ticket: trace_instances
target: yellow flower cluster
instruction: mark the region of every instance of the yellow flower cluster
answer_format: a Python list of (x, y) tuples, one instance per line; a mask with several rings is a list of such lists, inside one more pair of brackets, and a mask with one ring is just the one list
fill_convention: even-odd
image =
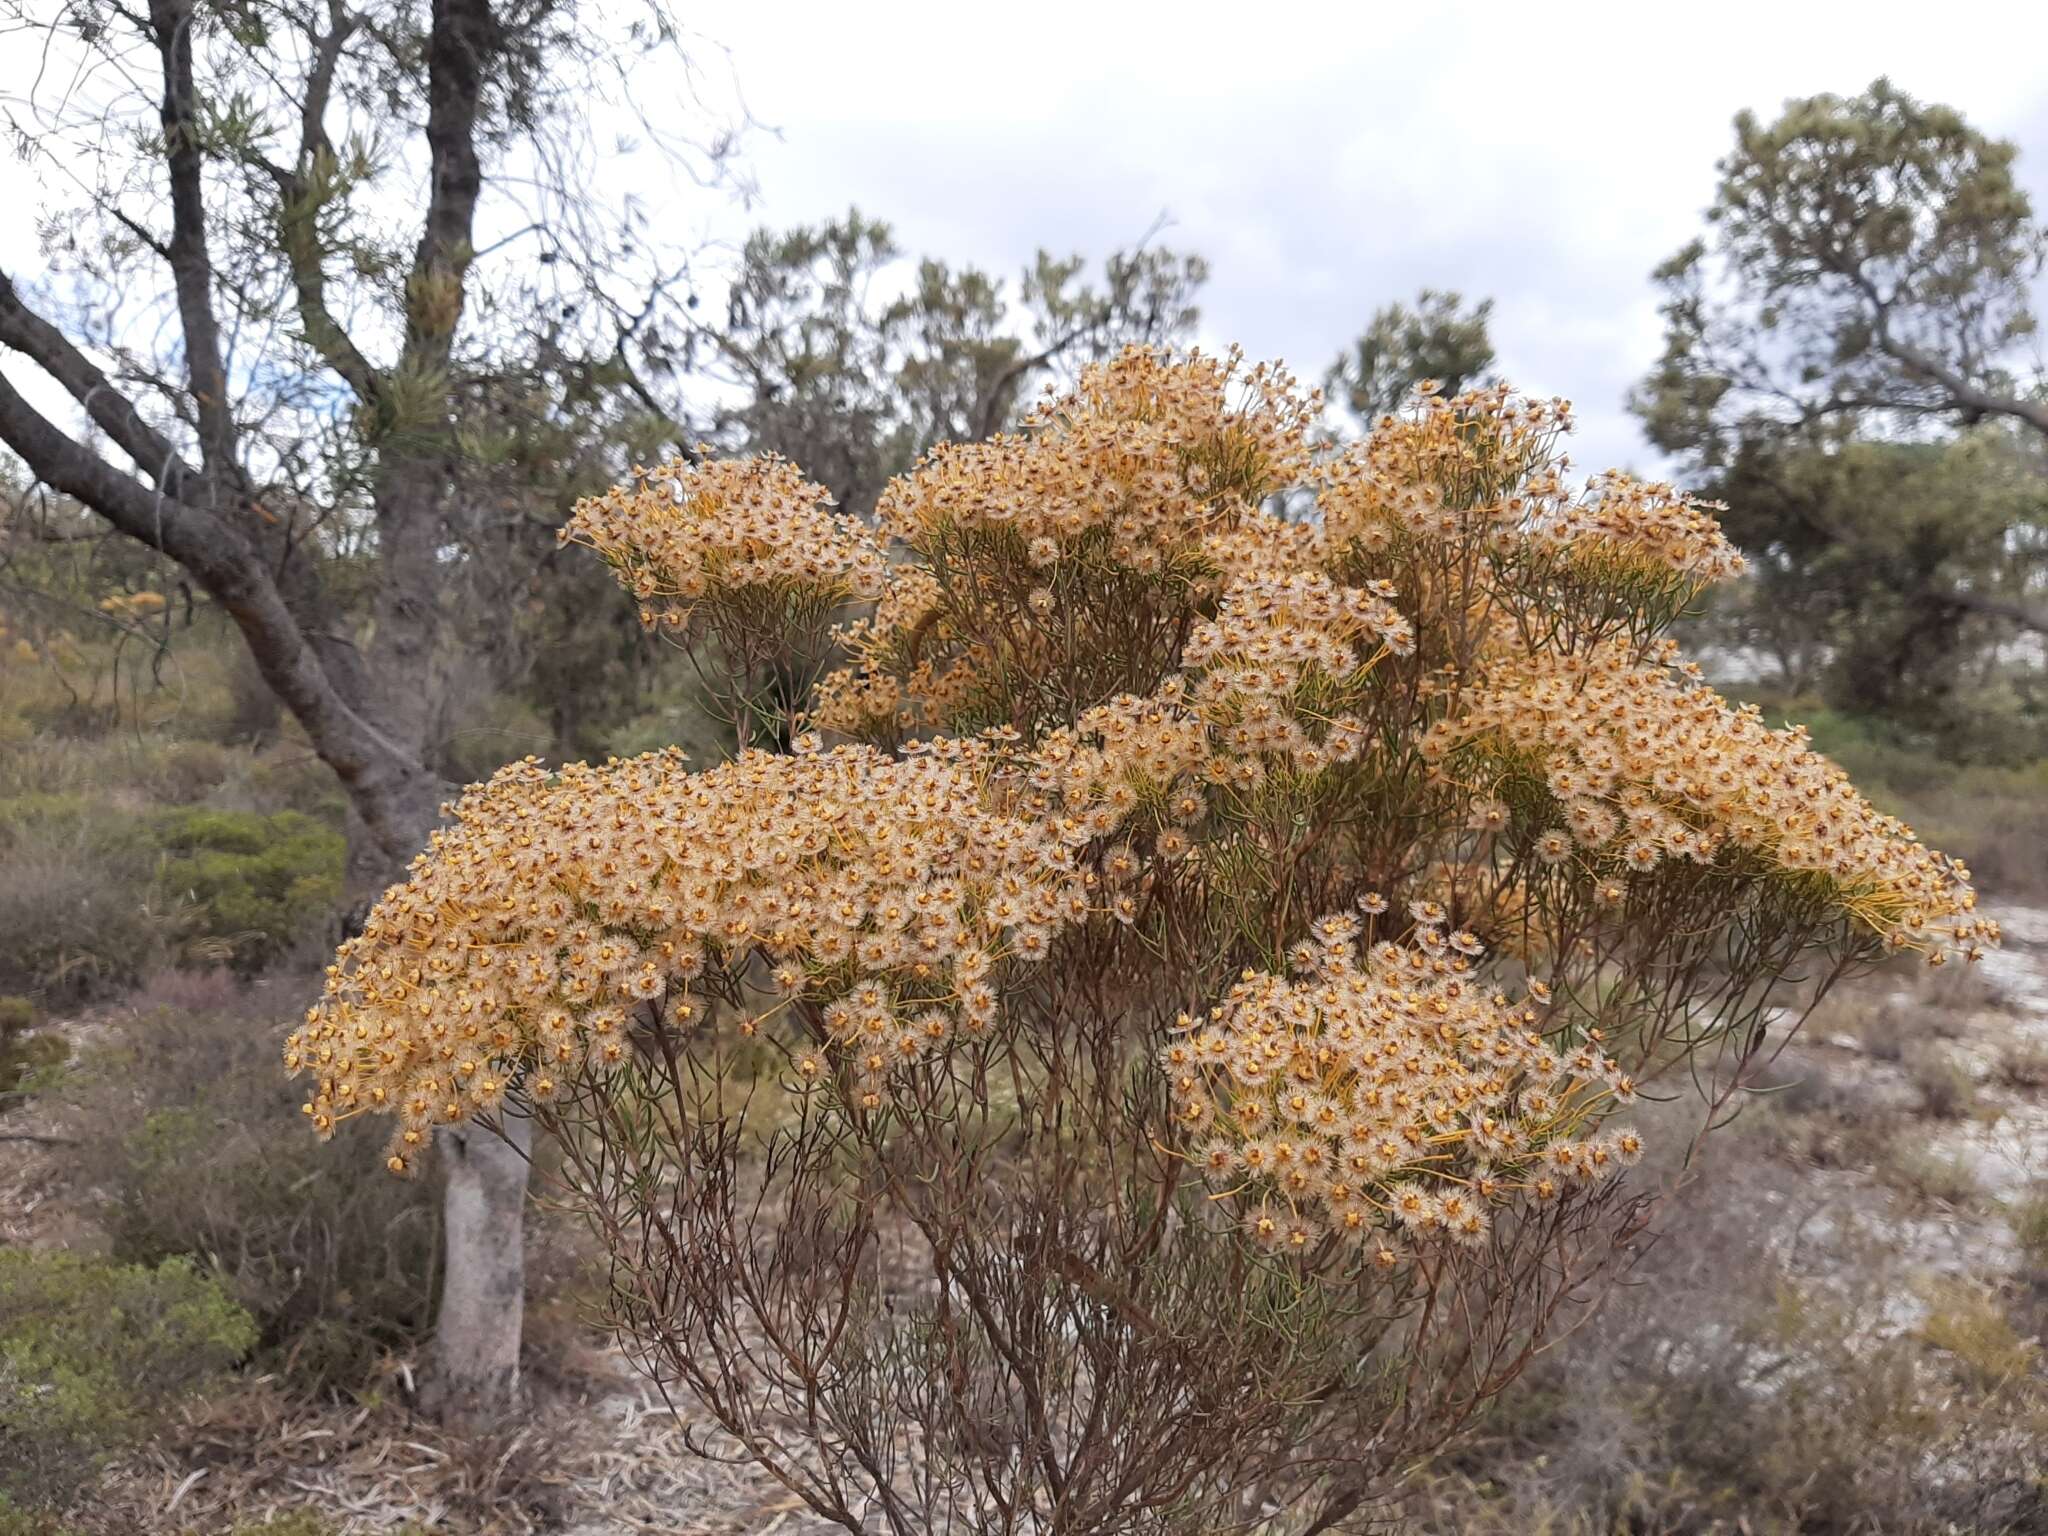
[(1321, 918), (1291, 956), (1298, 977), (1248, 972), (1202, 1021), (1190, 1019), (1158, 1055), (1172, 1094), (1174, 1114), (1202, 1168), (1237, 1204), (1249, 1233), (1268, 1249), (1307, 1255), (1329, 1237), (1366, 1247), (1376, 1265), (1400, 1262), (1396, 1233), (1483, 1241), (1496, 1206), (1509, 1199), (1554, 1200), (1572, 1185), (1597, 1181), (1636, 1159), (1642, 1144), (1633, 1131), (1597, 1134), (1606, 1114), (1633, 1095), (1633, 1084), (1593, 1042), (1560, 1052), (1544, 1040), (1539, 1009), (1487, 990), (1474, 975), (1482, 947), (1470, 933), (1445, 933), (1441, 911), (1418, 902), (1411, 942), (1374, 944), (1360, 957), (1361, 922), (1344, 914)]
[(1451, 397), (1427, 396), (1417, 414), (1385, 423), (1370, 439), (1322, 465), (1317, 496), (1330, 549), (1339, 555), (1354, 547), (1370, 556), (1388, 550), (1398, 536), (1445, 543), (1482, 535), (1489, 558), (1504, 567), (1530, 555), (1560, 559), (1598, 574), (1646, 573), (1677, 578), (1691, 590), (1738, 575), (1744, 564), (1706, 507), (1667, 484), (1643, 482), (1618, 471), (1597, 475), (1576, 495), (1565, 480), (1553, 446), (1570, 421), (1566, 403), (1521, 400), (1502, 386)]
[(1219, 727), (1221, 746), (1245, 763), (1261, 763), (1270, 756), (1286, 759), (1299, 772), (1312, 773), (1357, 757), (1366, 736), (1359, 718), (1343, 711), (1356, 680), (1386, 654), (1407, 655), (1415, 648), (1409, 623), (1391, 606), (1392, 589), (1376, 582), (1370, 589), (1342, 586), (1321, 573), (1288, 572), (1241, 577), (1226, 590), (1215, 618), (1194, 627), (1183, 657), (1199, 674), (1190, 691), (1197, 709)]
[(316, 1077), (306, 1112), (319, 1133), (365, 1109), (396, 1113), (393, 1169), (407, 1169), (435, 1126), (495, 1108), (516, 1079), (539, 1102), (557, 1095), (571, 1074), (625, 1061), (634, 1031), (659, 1017), (687, 1034), (742, 983), (769, 989), (760, 1006), (740, 1011), (743, 1032), (792, 1010), (796, 1074), (807, 1081), (826, 1072), (825, 1043), (843, 1048), (856, 1095), (879, 1104), (885, 1075), (960, 1033), (980, 1034), (997, 1022), (1000, 969), (1042, 958), (1056, 926), (1088, 911), (1088, 891), (1050, 830), (1002, 808), (995, 744), (970, 740), (892, 759), (864, 746), (786, 756), (755, 752), (695, 775), (675, 752), (551, 772), (528, 760), (467, 793), (404, 883), (388, 891), (330, 969), (324, 997), (286, 1044), (286, 1066)]
[(941, 447), (883, 494), (877, 514), (885, 532), (927, 555), (961, 537), (997, 537), (1021, 549), (1032, 566), (1048, 573), (1065, 560), (1099, 547), (1112, 563), (1144, 574), (1163, 574), (1199, 552), (1203, 537), (1254, 516), (1264, 498), (1303, 479), (1310, 469), (1310, 433), (1320, 401), (1298, 391), (1285, 371), (1263, 364), (1244, 373), (1238, 352), (1219, 359), (1193, 353), (1177, 360), (1154, 349), (1135, 347), (1085, 370), (1076, 391), (1036, 407), (1023, 435)]
[(1531, 538), (1539, 548), (1558, 551), (1580, 564), (1668, 571), (1705, 585), (1740, 576), (1746, 563), (1721, 532), (1718, 523), (1704, 506), (1665, 483), (1643, 482), (1623, 472), (1609, 471), (1591, 478), (1582, 496), (1535, 522)]
[(677, 630), (686, 627), (697, 604), (741, 594), (780, 596), (795, 594), (829, 605), (851, 597), (872, 597), (881, 592), (886, 564), (879, 548), (856, 520), (831, 512), (829, 495), (779, 456), (691, 463), (678, 459), (653, 469), (636, 469), (633, 482), (579, 502), (560, 535), (561, 543), (586, 543), (613, 565), (621, 583), (641, 605), (642, 623)]
[(1559, 820), (1540, 832), (1537, 856), (1553, 863), (1579, 855), (1600, 872), (1649, 875), (1670, 859), (1713, 865), (1729, 845), (1774, 871), (1824, 882), (1827, 897), (1897, 948), (1926, 949), (1934, 959), (1997, 941), (1996, 924), (1973, 916), (1975, 898), (1963, 865), (1924, 846), (1898, 820), (1875, 811), (1836, 765), (1812, 750), (1804, 729), (1770, 730), (1754, 706), (1732, 708), (1713, 690), (1695, 682), (1667, 644), (1655, 660), (1640, 663), (1619, 645), (1568, 658), (1548, 651), (1496, 657), (1460, 715), (1436, 724), (1422, 740), (1425, 754), (1439, 761), (1463, 744), (1475, 744), (1505, 772), (1518, 771), (1540, 780), (1539, 807)]

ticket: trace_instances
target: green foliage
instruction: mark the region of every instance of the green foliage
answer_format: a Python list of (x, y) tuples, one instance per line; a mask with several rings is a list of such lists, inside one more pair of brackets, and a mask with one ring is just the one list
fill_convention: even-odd
[(24, 796), (0, 802), (0, 851), (7, 855), (11, 878), (0, 891), (0, 985), (62, 1000), (132, 985), (157, 958), (168, 952), (251, 971), (267, 963), (321, 922), (339, 901), (344, 850), (342, 835), (306, 814), (193, 809), (126, 814), (82, 794)]
[(162, 1415), (247, 1353), (257, 1338), (253, 1320), (190, 1261), (172, 1259), (152, 1269), (66, 1254), (18, 1250), (0, 1251), (0, 1462), (8, 1496), (31, 1507), (58, 1504), (71, 1497), (109, 1453), (147, 1434)]
[(1634, 401), (1658, 446), (1716, 469), (1756, 424), (1880, 412), (1947, 412), (1969, 421), (1988, 407), (1975, 393), (2008, 391), (2017, 347), (2035, 329), (2027, 294), (2048, 245), (2014, 173), (2015, 146), (1976, 131), (1951, 107), (1920, 103), (1881, 78), (1858, 97), (1823, 95), (1790, 101), (1773, 122), (1742, 112), (1711, 211), (1712, 241), (1693, 241), (1656, 274), (1666, 290), (1666, 350)]
[(108, 1199), (105, 1219), (117, 1258), (146, 1263), (184, 1254), (204, 1265), (257, 1321), (262, 1352), (303, 1385), (348, 1387), (362, 1380), (381, 1354), (415, 1343), (429, 1323), (438, 1244), (430, 1191), (421, 1182), (396, 1180), (383, 1171), (374, 1133), (351, 1126), (326, 1145), (306, 1136), (295, 1095), (275, 1070), (277, 1026), (261, 998), (190, 977), (156, 984), (168, 1003), (134, 1022), (123, 1049), (89, 1064), (79, 1163)]
[(229, 959), (240, 970), (255, 971), (332, 912), (340, 898), (345, 845), (341, 834), (297, 811), (269, 814), (197, 809), (165, 813), (150, 828), (151, 841), (162, 854), (158, 883), (169, 898), (190, 906), (181, 930), (211, 958)]
[[(167, 958), (258, 967), (323, 921), (338, 893), (341, 862), (338, 803), (331, 776), (300, 746), (284, 740), (260, 749), (209, 738), (236, 734), (231, 661), (237, 641), (203, 621), (189, 633), (182, 628), (161, 689), (117, 663), (120, 646), (39, 629), (34, 661), (0, 650), (0, 790), (0, 993), (25, 993), (54, 1008), (130, 987)], [(38, 732), (27, 724), (32, 705), (104, 695), (112, 690), (121, 728), (99, 738)], [(87, 578), (66, 576), (55, 590), (64, 594)]]
[(1901, 443), (1800, 435), (1747, 441), (1710, 489), (1727, 507), (1722, 526), (1751, 558), (1753, 578), (1745, 600), (1726, 612), (1735, 640), (1775, 659), (1788, 686), (1818, 685), (1832, 707), (1888, 721), (1895, 731), (1937, 745), (1950, 760), (2009, 761), (2036, 752), (2048, 733), (2048, 702), (2035, 673), (2017, 661), (1993, 665), (1994, 648), (2012, 633), (2012, 610), (2024, 611), (2034, 582), (2048, 566), (2048, 484), (2039, 447), (2009, 429), (1985, 428), (1945, 442)]
[(1741, 113), (1709, 218), (1712, 228), (1657, 271), (1664, 290), (1665, 354), (1631, 397), (1653, 443), (1682, 461), (1728, 510), (1727, 529), (1755, 565), (1744, 599), (1719, 611), (1736, 643), (1775, 659), (1790, 690), (1819, 686), (1836, 708), (1884, 717), (1905, 735), (1961, 761), (2010, 761), (2037, 753), (2048, 722), (2036, 643), (2048, 630), (2038, 585), (2048, 565), (2048, 411), (2031, 338), (2030, 289), (2048, 257), (2048, 241), (2015, 175), (2015, 146), (1977, 132), (1954, 108), (1918, 102), (1881, 79), (1859, 96), (1794, 99), (1774, 121)]
[(1325, 392), (1368, 430), (1382, 417), (1400, 411), (1421, 382), (1435, 379), (1449, 396), (1487, 381), (1496, 357), (1487, 331), (1493, 302), (1485, 298), (1467, 310), (1459, 293), (1423, 288), (1412, 309), (1396, 302), (1377, 311), (1366, 330), (1327, 371)]

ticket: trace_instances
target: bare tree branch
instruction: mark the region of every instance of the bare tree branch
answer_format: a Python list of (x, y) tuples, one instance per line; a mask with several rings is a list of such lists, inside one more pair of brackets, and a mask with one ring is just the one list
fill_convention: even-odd
[(0, 270), (0, 345), (19, 351), (61, 384), (109, 437), (153, 483), (170, 495), (184, 495), (197, 476), (170, 441), (143, 419), (131, 401), (57, 329), (27, 307), (7, 274)]
[(203, 149), (198, 119), (199, 99), (195, 74), (192, 0), (149, 0), (150, 31), (163, 63), (163, 94), (160, 114), (173, 223), (168, 249), (196, 415), (203, 467), (217, 489), (232, 487), (246, 498), (249, 489), (236, 453), (238, 435), (233, 418), (213, 296), (213, 267), (207, 241)]

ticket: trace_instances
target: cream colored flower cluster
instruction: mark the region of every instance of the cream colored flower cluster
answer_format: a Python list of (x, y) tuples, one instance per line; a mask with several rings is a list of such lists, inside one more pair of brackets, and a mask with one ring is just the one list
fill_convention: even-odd
[(1285, 372), (1265, 364), (1244, 372), (1238, 353), (1219, 359), (1193, 353), (1176, 359), (1154, 349), (1135, 347), (1085, 370), (1076, 390), (1034, 409), (1023, 435), (942, 447), (884, 493), (877, 511), (883, 530), (921, 553), (932, 554), (961, 537), (996, 537), (1021, 549), (1032, 566), (1048, 572), (1098, 540), (1109, 561), (1142, 574), (1160, 574), (1198, 554), (1204, 537), (1255, 515), (1264, 498), (1305, 478), (1310, 466), (1309, 434), (1319, 402), (1299, 392)]
[(1218, 770), (1207, 722), (1185, 708), (1184, 689), (1176, 680), (1151, 697), (1121, 696), (1085, 712), (1073, 728), (1057, 728), (1044, 736), (1030, 756), (1029, 783), (1046, 796), (1053, 827), (1065, 843), (1078, 845), (1115, 835), (1141, 809), (1149, 810), (1156, 825), (1188, 825), (1200, 820), (1207, 807), (1202, 781)]
[(1537, 853), (1551, 863), (1579, 857), (1602, 874), (1649, 875), (1673, 859), (1708, 866), (1735, 850), (1780, 873), (1824, 881), (1828, 897), (1895, 947), (1924, 950), (1935, 960), (1997, 941), (1997, 925), (1974, 916), (1975, 897), (1961, 864), (1924, 846), (1896, 819), (1880, 814), (1854, 789), (1844, 771), (1812, 750), (1804, 729), (1771, 730), (1753, 706), (1733, 707), (1670, 660), (1640, 664), (1620, 645), (1569, 658), (1546, 652), (1497, 658), (1459, 716), (1430, 730), (1423, 751), (1440, 762), (1460, 744), (1475, 743), (1505, 771), (1520, 770), (1539, 776), (1556, 825), (1542, 829)]
[(837, 627), (833, 637), (855, 659), (828, 674), (816, 686), (807, 719), (815, 727), (859, 738), (886, 739), (915, 726), (920, 710), (931, 722), (947, 722), (972, 685), (984, 650), (976, 645), (962, 646), (944, 622), (944, 595), (937, 576), (924, 564), (907, 563), (890, 566), (884, 590), (872, 616)]
[(1418, 902), (1411, 941), (1372, 944), (1361, 957), (1359, 919), (1342, 915), (1321, 918), (1291, 956), (1296, 977), (1248, 972), (1202, 1020), (1191, 1020), (1159, 1053), (1179, 1124), (1203, 1170), (1236, 1204), (1251, 1235), (1269, 1249), (1307, 1255), (1331, 1237), (1366, 1248), (1373, 1262), (1389, 1267), (1401, 1259), (1397, 1236), (1482, 1242), (1499, 1205), (1513, 1199), (1555, 1200), (1570, 1186), (1601, 1180), (1636, 1158), (1642, 1145), (1633, 1131), (1600, 1134), (1601, 1122), (1634, 1086), (1594, 1042), (1560, 1051), (1544, 1040), (1539, 1007), (1486, 990), (1474, 973), (1482, 947), (1471, 933), (1446, 933), (1440, 910)]
[(1355, 544), (1371, 554), (1386, 550), (1398, 534), (1428, 540), (1456, 540), (1479, 529), (1512, 538), (1567, 495), (1554, 447), (1570, 423), (1566, 402), (1527, 400), (1500, 386), (1449, 397), (1425, 394), (1417, 411), (1383, 421), (1371, 436), (1318, 466), (1317, 497), (1331, 551), (1338, 553)]
[(1744, 564), (1705, 505), (1662, 483), (1642, 482), (1620, 471), (1598, 474), (1575, 496), (1564, 479), (1554, 444), (1569, 424), (1568, 405), (1521, 399), (1502, 386), (1451, 397), (1426, 397), (1419, 412), (1385, 422), (1371, 438), (1322, 466), (1317, 495), (1331, 552), (1356, 548), (1369, 556), (1387, 552), (1398, 535), (1435, 543), (1479, 538), (1494, 562), (1510, 566), (1526, 554), (1561, 559), (1592, 573), (1613, 578), (1647, 573), (1698, 588), (1739, 575)]
[(997, 1021), (1000, 971), (1044, 956), (1056, 927), (1088, 911), (1088, 895), (1063, 846), (1042, 823), (1004, 810), (992, 744), (964, 741), (893, 759), (863, 746), (783, 757), (757, 752), (694, 775), (675, 752), (558, 771), (517, 763), (467, 794), (404, 883), (389, 890), (330, 970), (324, 997), (286, 1044), (286, 1066), (316, 1078), (306, 1111), (318, 1132), (366, 1109), (395, 1113), (394, 1168), (408, 1168), (434, 1127), (495, 1108), (517, 1079), (534, 1100), (548, 1101), (576, 1071), (625, 1061), (634, 1032), (658, 1015), (686, 1033), (709, 1021), (713, 993), (699, 979), (767, 986), (769, 995), (738, 1019), (745, 1033), (788, 1011), (796, 1074), (809, 1081), (831, 1069), (823, 1045), (842, 1049), (857, 1095), (878, 1104), (888, 1074), (955, 1035), (983, 1033)]
[(1665, 483), (1642, 482), (1625, 473), (1611, 470), (1591, 478), (1583, 495), (1536, 524), (1532, 536), (1537, 546), (1589, 566), (1668, 571), (1704, 585), (1732, 579), (1744, 571), (1746, 562), (1726, 539), (1707, 507)]
[(1355, 681), (1387, 654), (1406, 655), (1414, 650), (1413, 630), (1391, 604), (1392, 588), (1376, 583), (1370, 590), (1344, 586), (1317, 572), (1242, 577), (1227, 589), (1215, 618), (1194, 627), (1183, 658), (1198, 674), (1191, 690), (1196, 708), (1219, 727), (1221, 745), (1239, 760), (1285, 758), (1299, 771), (1311, 773), (1355, 758), (1365, 743), (1364, 725), (1344, 709)]
[(874, 597), (882, 591), (886, 564), (880, 549), (857, 521), (833, 512), (827, 490), (806, 480), (795, 466), (773, 454), (751, 458), (690, 463), (677, 459), (655, 469), (636, 470), (633, 482), (579, 502), (559, 539), (591, 546), (613, 565), (623, 586), (641, 605), (642, 623), (674, 630), (684, 628), (698, 604), (740, 594), (802, 595), (829, 605), (853, 597)]

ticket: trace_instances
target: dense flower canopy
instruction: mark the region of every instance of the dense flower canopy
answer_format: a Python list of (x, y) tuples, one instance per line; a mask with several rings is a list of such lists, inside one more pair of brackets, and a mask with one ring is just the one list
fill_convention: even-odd
[(1594, 1043), (1560, 1056), (1539, 1032), (1542, 1009), (1484, 988), (1475, 969), (1484, 948), (1470, 932), (1445, 933), (1438, 910), (1417, 902), (1413, 943), (1382, 942), (1357, 955), (1362, 923), (1349, 914), (1323, 917), (1293, 955), (1299, 978), (1249, 973), (1228, 991), (1220, 1005), (1159, 1051), (1181, 1129), (1195, 1139), (1208, 1178), (1247, 1200), (1253, 1237), (1279, 1250), (1310, 1248), (1328, 1232), (1370, 1248), (1376, 1265), (1398, 1262), (1395, 1231), (1477, 1242), (1487, 1235), (1490, 1206), (1516, 1192), (1553, 1201), (1568, 1184), (1598, 1181), (1636, 1159), (1641, 1143), (1633, 1131), (1591, 1136), (1612, 1103), (1633, 1097), (1633, 1084)]
[(565, 536), (596, 546), (655, 623), (682, 633), (707, 608), (733, 655), (769, 654), (780, 631), (832, 632), (846, 663), (813, 691), (809, 724), (860, 744), (743, 755), (695, 774), (673, 752), (596, 767), (516, 764), (476, 789), (340, 955), (286, 1062), (316, 1079), (307, 1111), (319, 1131), (366, 1109), (396, 1114), (393, 1168), (410, 1168), (434, 1127), (617, 1070), (651, 1033), (683, 1044), (727, 1025), (781, 1043), (796, 1087), (829, 1088), (853, 1113), (888, 1103), (891, 1081), (988, 1036), (1040, 960), (1119, 928), (1196, 977), (1239, 951), (1253, 960), (1156, 1051), (1189, 1159), (1218, 1180), (1258, 1238), (1280, 1249), (1346, 1236), (1383, 1262), (1401, 1237), (1481, 1238), (1497, 1201), (1548, 1199), (1633, 1157), (1635, 1135), (1600, 1128), (1633, 1085), (1602, 1045), (1604, 1009), (1654, 1006), (1621, 982), (1739, 926), (1942, 957), (1995, 941), (1960, 868), (1872, 809), (1804, 737), (1721, 701), (1660, 633), (1709, 584), (1741, 568), (1708, 509), (1667, 487), (1608, 474), (1574, 490), (1555, 451), (1569, 410), (1495, 389), (1422, 402), (1361, 445), (1316, 447), (1316, 405), (1280, 370), (1133, 348), (1033, 412), (1021, 434), (941, 449), (884, 493), (871, 534), (779, 459), (668, 466), (579, 508)]

